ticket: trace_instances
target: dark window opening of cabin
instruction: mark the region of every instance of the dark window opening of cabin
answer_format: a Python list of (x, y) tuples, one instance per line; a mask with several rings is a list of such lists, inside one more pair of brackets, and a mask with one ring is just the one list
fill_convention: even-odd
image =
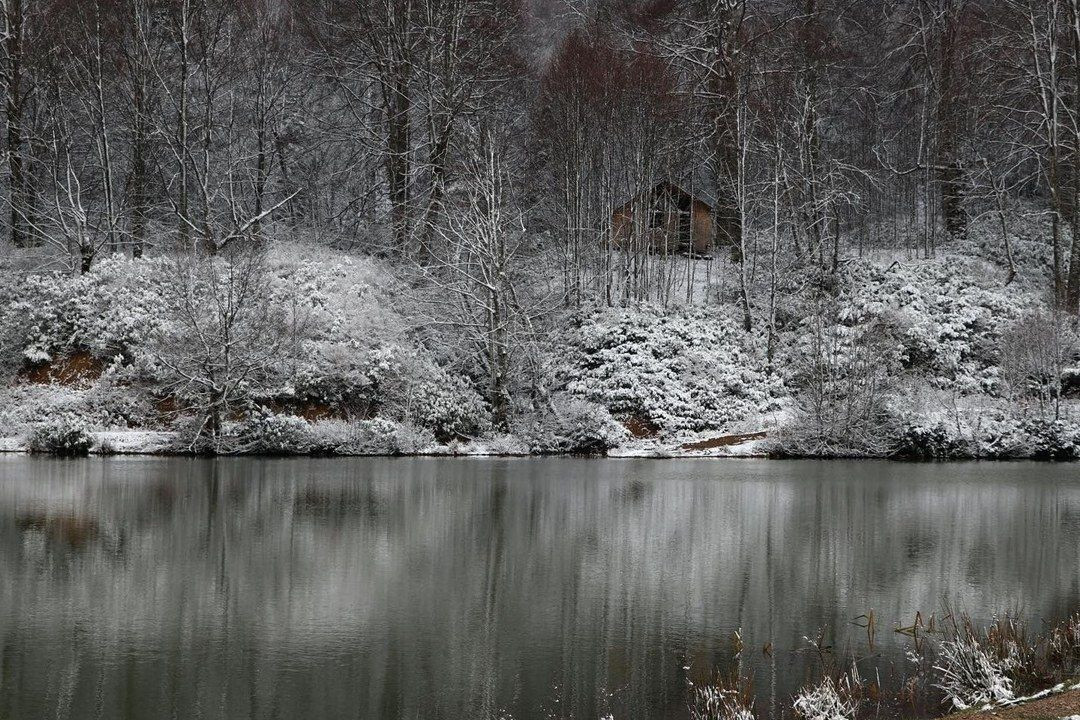
[(690, 252), (693, 248), (692, 238), (693, 226), (693, 199), (689, 194), (674, 186), (659, 186), (651, 192), (648, 201), (648, 226), (650, 230), (663, 232), (667, 238), (666, 246), (684, 252)]
[(677, 209), (678, 215), (677, 234), (678, 249), (689, 252), (692, 248), (692, 198), (685, 193), (681, 193), (678, 199)]
[(650, 229), (662, 229), (666, 228), (668, 211), (668, 192), (659, 190), (653, 193), (649, 225)]

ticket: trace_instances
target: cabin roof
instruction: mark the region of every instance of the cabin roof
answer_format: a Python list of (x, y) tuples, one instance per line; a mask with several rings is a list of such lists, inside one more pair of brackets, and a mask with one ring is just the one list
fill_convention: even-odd
[[(650, 190), (654, 190), (663, 185), (669, 185), (689, 196), (694, 200), (701, 202), (708, 206), (710, 210), (715, 207), (716, 201), (715, 185), (702, 170), (686, 173), (662, 176), (646, 188)], [(640, 186), (632, 191), (628, 191), (617, 197), (613, 207), (617, 210), (623, 208), (646, 191)]]

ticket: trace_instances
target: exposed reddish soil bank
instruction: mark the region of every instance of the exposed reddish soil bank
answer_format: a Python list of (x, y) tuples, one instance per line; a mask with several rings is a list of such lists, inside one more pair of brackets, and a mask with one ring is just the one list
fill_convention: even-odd
[(755, 440), (767, 437), (767, 432), (755, 432), (753, 433), (739, 434), (722, 436), (698, 442), (690, 443), (682, 445), (681, 449), (689, 451), (701, 451), (736, 445)]
[(958, 714), (955, 717), (965, 720), (1057, 720), (1075, 715), (1080, 715), (1080, 690), (1070, 690), (1011, 707), (997, 708), (993, 710)]

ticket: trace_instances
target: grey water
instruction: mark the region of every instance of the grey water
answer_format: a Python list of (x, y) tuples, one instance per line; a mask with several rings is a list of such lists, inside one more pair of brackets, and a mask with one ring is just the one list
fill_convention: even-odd
[[(838, 656), (857, 658), (862, 674), (898, 686), (911, 671), (903, 656), (910, 639), (892, 629), (953, 605), (984, 621), (1004, 610), (1017, 610), (1036, 627), (1080, 608), (1080, 476), (1075, 465), (1030, 464), (534, 459), (197, 459), (161, 458), (63, 460), (0, 456), (0, 718), (600, 718), (665, 718), (685, 715), (687, 682), (733, 666), (732, 632), (741, 630), (744, 670), (751, 675), (765, 715), (779, 715), (792, 692), (819, 671), (820, 659), (809, 643), (820, 634)], [(879, 628), (872, 648), (858, 618), (872, 609)]]

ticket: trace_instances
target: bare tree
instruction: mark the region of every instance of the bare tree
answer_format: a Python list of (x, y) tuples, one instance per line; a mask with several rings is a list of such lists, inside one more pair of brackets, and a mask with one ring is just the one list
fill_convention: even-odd
[(485, 376), (485, 394), (491, 409), (493, 422), (497, 427), (506, 428), (510, 407), (510, 374), (520, 335), (530, 319), (520, 303), (514, 282), (515, 264), (522, 250), (524, 238), (523, 215), (515, 205), (508, 171), (504, 161), (507, 137), (489, 128), (479, 132), (474, 156), (468, 160), (464, 183), (454, 211), (440, 228), (442, 249), (426, 271), (426, 277), (441, 295), (450, 298), (450, 306), (433, 316), (435, 322), (461, 335), (474, 350), (477, 361)]
[(151, 354), (162, 390), (178, 400), (182, 408), (197, 418), (191, 441), (193, 449), (207, 442), (209, 451), (218, 451), (224, 434), (223, 423), (246, 406), (252, 387), (262, 386), (281, 374), (283, 366), (295, 352), (304, 334), (306, 318), (301, 305), (276, 297), (273, 276), (266, 265), (265, 253), (257, 242), (231, 246), (226, 252), (209, 255), (197, 252), (176, 254), (170, 275), (162, 284), (164, 302), (169, 314), (169, 322), (163, 323), (152, 341)]

